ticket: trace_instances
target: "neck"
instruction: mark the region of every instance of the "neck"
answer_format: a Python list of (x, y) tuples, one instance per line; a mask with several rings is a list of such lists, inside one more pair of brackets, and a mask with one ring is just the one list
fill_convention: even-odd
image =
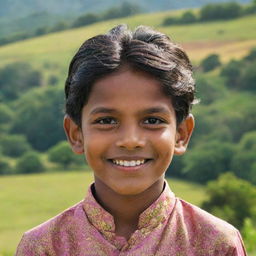
[(95, 188), (94, 195), (96, 199), (106, 211), (107, 211), (114, 217), (115, 227), (115, 231), (116, 235), (124, 236), (127, 240), (130, 236), (137, 228), (140, 214), (150, 206), (160, 195), (163, 190), (164, 184), (164, 179), (161, 179), (156, 182), (150, 187), (146, 190), (139, 194), (135, 195), (121, 195), (117, 193), (103, 183), (99, 180), (95, 180)]

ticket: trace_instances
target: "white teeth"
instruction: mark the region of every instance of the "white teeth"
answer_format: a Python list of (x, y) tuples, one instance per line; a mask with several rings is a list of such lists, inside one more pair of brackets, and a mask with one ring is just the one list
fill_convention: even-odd
[(141, 165), (145, 163), (145, 159), (141, 159), (143, 160), (133, 160), (129, 161), (125, 160), (112, 160), (114, 164), (127, 167), (134, 166), (136, 166)]

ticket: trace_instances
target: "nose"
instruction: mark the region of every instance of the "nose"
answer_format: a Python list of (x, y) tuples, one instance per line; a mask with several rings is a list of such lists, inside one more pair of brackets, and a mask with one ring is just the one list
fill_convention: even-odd
[(116, 146), (129, 150), (132, 150), (144, 147), (146, 142), (144, 137), (142, 133), (139, 128), (134, 125), (128, 125), (124, 127), (123, 128), (118, 137), (118, 139), (116, 142)]

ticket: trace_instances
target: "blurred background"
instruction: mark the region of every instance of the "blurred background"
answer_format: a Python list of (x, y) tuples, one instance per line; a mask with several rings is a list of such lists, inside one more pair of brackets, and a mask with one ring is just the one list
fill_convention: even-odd
[(62, 126), (64, 103), (64, 84), (70, 60), (84, 40), (97, 34), (104, 33), (117, 24), (126, 23), (132, 28), (142, 24), (150, 26), (167, 34), (186, 50), (194, 66), (197, 89), (197, 96), (202, 101), (192, 109), (196, 119), (196, 127), (187, 153), (180, 157), (175, 157), (167, 172), (167, 180), (176, 195), (230, 222), (240, 230), (250, 256), (256, 255), (256, 0), (242, 0), (235, 2), (211, 0), (156, 0), (125, 1), (109, 0), (75, 0), (71, 1), (49, 0), (1, 0), (0, 5), (0, 239), (0, 256), (8, 256), (13, 255), (23, 232), (41, 223), (79, 201), (85, 196), (88, 186), (93, 180), (92, 173), (82, 157), (74, 155), (67, 144)]

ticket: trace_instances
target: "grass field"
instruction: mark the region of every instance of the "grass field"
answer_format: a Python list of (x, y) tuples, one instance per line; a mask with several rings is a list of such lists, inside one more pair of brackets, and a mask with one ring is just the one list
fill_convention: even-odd
[[(84, 172), (71, 172), (44, 174), (35, 174), (35, 175), (0, 177), (0, 200), (1, 204), (0, 217), (0, 256), (8, 256), (13, 255), (16, 247), (20, 239), (23, 232), (37, 225), (54, 216), (70, 206), (83, 199), (87, 191), (89, 185), (93, 180), (93, 176), (89, 170)], [(206, 197), (204, 192), (204, 188), (198, 185), (177, 180), (172, 180), (168, 179), (169, 184), (176, 195), (194, 204), (199, 205)]]
[(50, 63), (55, 65), (52, 71), (61, 73), (66, 72), (68, 63), (75, 52), (84, 40), (98, 33), (104, 33), (115, 25), (122, 23), (127, 23), (130, 27), (135, 27), (141, 24), (152, 26), (168, 34), (176, 41), (184, 46), (192, 60), (196, 62), (200, 60), (211, 53), (217, 53), (221, 55), (222, 60), (226, 61), (232, 58), (239, 58), (247, 53), (249, 49), (256, 46), (256, 15), (248, 16), (237, 19), (226, 21), (222, 21), (165, 27), (161, 26), (163, 19), (171, 13), (169, 12), (164, 12), (160, 13), (146, 14), (120, 19), (112, 20), (94, 24), (90, 26), (69, 30), (19, 42), (0, 47), (0, 51), (1, 61), (0, 66), (17, 61), (27, 61), (33, 64), (33, 66), (43, 68)]

